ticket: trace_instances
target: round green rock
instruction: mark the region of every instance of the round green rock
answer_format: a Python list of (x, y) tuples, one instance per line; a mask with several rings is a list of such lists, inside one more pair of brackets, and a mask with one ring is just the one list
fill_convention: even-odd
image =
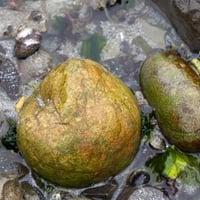
[(191, 152), (196, 152), (200, 151), (200, 78), (197, 74), (188, 63), (174, 53), (172, 52), (165, 52), (161, 53), (157, 53), (145, 61), (141, 69), (140, 74), (140, 81), (143, 92), (150, 105), (155, 108), (155, 113), (160, 127), (162, 132), (166, 137), (170, 143), (175, 145), (179, 148), (184, 151)]
[(71, 59), (61, 64), (52, 70), (43, 80), (40, 85), (34, 92), (24, 103), (19, 113), (19, 117), (17, 127), (17, 143), (20, 151), (31, 168), (44, 178), (56, 184), (70, 188), (81, 188), (107, 179), (111, 176), (115, 175), (127, 167), (134, 158), (140, 142), (141, 124), (140, 111), (134, 94), (126, 87), (124, 83), (113, 75), (102, 66), (96, 62), (86, 59)]

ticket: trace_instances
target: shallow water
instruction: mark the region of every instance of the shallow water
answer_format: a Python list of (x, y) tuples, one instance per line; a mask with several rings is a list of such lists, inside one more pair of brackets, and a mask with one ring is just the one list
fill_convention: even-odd
[[(117, 1), (121, 3), (100, 8), (96, 1), (78, 0), (53, 0), (49, 1), (41, 0), (31, 0), (27, 1), (21, 0), (3, 0), (0, 4), (0, 14), (7, 11), (9, 13), (8, 17), (8, 21), (1, 20), (2, 25), (0, 25), (1, 30), (5, 30), (5, 26), (12, 25), (14, 30), (9, 33), (0, 36), (0, 45), (6, 50), (8, 58), (16, 64), (19, 74), (14, 73), (15, 70), (8, 71), (14, 77), (10, 77), (4, 81), (6, 86), (1, 85), (0, 94), (0, 109), (8, 118), (17, 119), (17, 114), (14, 108), (16, 103), (20, 96), (26, 95), (30, 95), (35, 87), (50, 69), (68, 58), (77, 57), (86, 57), (91, 58), (103, 64), (109, 70), (125, 82), (135, 93), (138, 99), (142, 112), (146, 113), (151, 112), (151, 109), (143, 98), (138, 80), (138, 75), (141, 64), (146, 58), (154, 52), (166, 49), (166, 40), (177, 47), (186, 45), (181, 40), (167, 20), (163, 16), (148, 0)], [(14, 42), (14, 37), (17, 27), (25, 22), (26, 26), (36, 27), (41, 32), (43, 37), (39, 55), (43, 55), (42, 49), (48, 53), (45, 58), (47, 61), (41, 65), (41, 60), (44, 56), (30, 60), (32, 68), (27, 70), (27, 60), (18, 60), (13, 54)], [(146, 170), (145, 164), (148, 159), (156, 154), (161, 152), (149, 147), (149, 141), (143, 137), (137, 156), (128, 168), (116, 176), (115, 178), (119, 185), (118, 189), (113, 195), (112, 200), (115, 200), (125, 185), (128, 176), (133, 170), (140, 169)], [(151, 175), (150, 185), (165, 189), (168, 192), (171, 199), (198, 199), (200, 192), (194, 187), (188, 187), (180, 183), (177, 184), (178, 192), (174, 195), (172, 189), (162, 181), (158, 182), (155, 175)], [(36, 11), (32, 21), (27, 20), (23, 21), (13, 21), (12, 17), (13, 13), (18, 13), (19, 18), (23, 20), (23, 15), (32, 11)], [(45, 181), (46, 187), (52, 187), (56, 190), (63, 190), (68, 191), (72, 194), (77, 195), (85, 189), (77, 190), (71, 190), (53, 186)], [(9, 95), (9, 88), (6, 84), (14, 84), (13, 88), (20, 88), (20, 92), (16, 92), (17, 99)], [(23, 179), (37, 186), (30, 174), (23, 178)], [(90, 43), (92, 49), (83, 50), (84, 41), (87, 45)], [(21, 81), (13, 83), (12, 80), (16, 80), (20, 73)], [(45, 190), (44, 195), (50, 200), (49, 193)], [(8, 74), (6, 70), (1, 70), (3, 75)], [(92, 50), (98, 46), (98, 52)], [(99, 185), (105, 184), (101, 182)]]

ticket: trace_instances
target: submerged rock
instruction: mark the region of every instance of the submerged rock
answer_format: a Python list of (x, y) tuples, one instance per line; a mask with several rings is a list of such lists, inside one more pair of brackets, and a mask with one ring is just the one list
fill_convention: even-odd
[(50, 70), (52, 67), (52, 58), (47, 52), (42, 50), (38, 50), (37, 52), (25, 59), (21, 59), (19, 62), (19, 70), (21, 74), (21, 76), (22, 84), (26, 84), (30, 82), (31, 80), (36, 79), (40, 79), (44, 77)]
[(14, 178), (19, 178), (25, 176), (29, 171), (27, 167), (20, 163), (21, 161), (21, 159), (18, 154), (14, 153), (11, 152), (11, 151), (0, 149), (0, 175), (1, 177)]
[(199, 52), (200, 48), (200, 4), (199, 0), (151, 0), (156, 3), (160, 8), (167, 16), (175, 28), (178, 33), (190, 48), (192, 51), (196, 51)]
[(104, 200), (111, 199), (113, 194), (117, 188), (118, 186), (117, 182), (115, 180), (111, 180), (111, 182), (104, 185), (95, 187), (89, 188), (85, 190), (81, 193), (83, 196), (88, 197), (94, 199), (100, 199)]
[(14, 63), (9, 59), (5, 57), (3, 56), (5, 55), (0, 54), (0, 86), (4, 89), (7, 94), (11, 99), (15, 99), (19, 97), (21, 90), (20, 92), (21, 81), (20, 76), (18, 72), (16, 64)]
[(129, 187), (124, 189), (124, 190), (119, 196), (117, 199), (118, 200), (169, 200), (169, 198), (159, 189), (155, 187), (149, 186), (144, 186), (137, 188), (133, 188)]
[(12, 179), (14, 180), (9, 180), (4, 184), (2, 194), (2, 199), (5, 200), (19, 200), (23, 199), (22, 194), (21, 187), (18, 181), (18, 179)]
[(24, 181), (24, 182), (21, 183), (21, 188), (23, 196), (23, 200), (45, 200), (45, 198), (38, 189), (34, 187), (29, 183)]

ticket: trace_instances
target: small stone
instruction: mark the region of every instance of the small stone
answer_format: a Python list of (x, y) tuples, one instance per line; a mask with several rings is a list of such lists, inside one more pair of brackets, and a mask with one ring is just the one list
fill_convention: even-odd
[(200, 19), (200, 4), (199, 0), (191, 0), (193, 1), (187, 0), (167, 0), (169, 1), (163, 0), (151, 0), (156, 3), (159, 7), (165, 14), (171, 22), (173, 25), (175, 29), (180, 36), (182, 38), (192, 51), (197, 52), (199, 52), (200, 46), (200, 39), (199, 35), (200, 33), (200, 25), (199, 21)]
[(30, 15), (29, 18), (31, 20), (35, 21), (36, 22), (40, 22), (43, 18), (43, 17), (40, 11), (37, 10), (33, 10)]
[(2, 177), (13, 178), (20, 178), (24, 176), (29, 172), (28, 168), (24, 166), (24, 165), (20, 163), (20, 159), (18, 155), (19, 154), (13, 153), (9, 152), (11, 151), (1, 149), (0, 152), (0, 174)]
[(32, 55), (28, 57), (25, 59), (21, 59), (19, 62), (19, 70), (21, 74), (21, 76), (22, 84), (26, 84), (30, 82), (32, 79), (36, 79), (36, 78), (40, 79), (41, 78), (49, 72), (52, 67), (52, 57), (45, 51), (39, 49), (39, 50)]
[(23, 196), (23, 200), (43, 200), (45, 199), (41, 192), (33, 186), (27, 182), (25, 181), (21, 183), (22, 190)]
[(93, 200), (85, 197), (73, 197), (68, 199), (69, 200)]
[(111, 182), (101, 186), (90, 188), (87, 189), (82, 192), (81, 195), (88, 197), (94, 199), (92, 198), (96, 199), (96, 198), (105, 200), (107, 199), (111, 199), (112, 196), (114, 192), (117, 188), (117, 182), (114, 180), (111, 181)]
[(118, 21), (121, 22), (125, 21), (127, 16), (127, 11), (125, 9), (121, 9), (117, 11), (116, 11), (115, 15)]

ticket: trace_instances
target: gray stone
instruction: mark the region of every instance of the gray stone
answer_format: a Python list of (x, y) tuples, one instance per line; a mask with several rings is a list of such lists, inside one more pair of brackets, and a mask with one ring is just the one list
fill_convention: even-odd
[(123, 192), (121, 193), (117, 199), (118, 200), (169, 200), (169, 199), (161, 190), (151, 186), (143, 186), (141, 187), (136, 188), (132, 187), (129, 187), (125, 188)]
[(156, 3), (159, 7), (166, 15), (174, 26), (177, 32), (182, 38), (192, 51), (200, 51), (200, 1), (198, 0), (151, 0)]
[(27, 25), (41, 32), (46, 32), (47, 30), (46, 22), (46, 18), (45, 16), (41, 16), (43, 17), (43, 20), (39, 21), (40, 22), (33, 20), (33, 19), (31, 15), (32, 12), (31, 11), (27, 11), (27, 12), (23, 10), (24, 11), (11, 10), (1, 7), (0, 8), (0, 17), (1, 21), (6, 21), (6, 23), (0, 23), (0, 37), (13, 37), (17, 34), (18, 28), (22, 25)]
[(18, 154), (12, 152), (7, 150), (0, 149), (0, 177), (13, 178), (19, 178), (24, 176), (29, 172), (28, 168), (24, 166), (24, 165), (20, 163), (22, 161)]
[(45, 75), (46, 75), (48, 71), (52, 68), (52, 59), (50, 55), (45, 51), (41, 50), (37, 51), (37, 52), (25, 59), (20, 60), (19, 63), (19, 70), (21, 74), (22, 83), (25, 84), (29, 82), (33, 79), (37, 78), (41, 78)]
[(82, 195), (93, 199), (93, 198), (102, 199), (102, 200), (105, 199), (105, 200), (110, 199), (117, 188), (118, 186), (115, 180), (111, 180), (110, 183), (108, 183), (104, 185), (91, 188), (86, 189), (81, 193)]

